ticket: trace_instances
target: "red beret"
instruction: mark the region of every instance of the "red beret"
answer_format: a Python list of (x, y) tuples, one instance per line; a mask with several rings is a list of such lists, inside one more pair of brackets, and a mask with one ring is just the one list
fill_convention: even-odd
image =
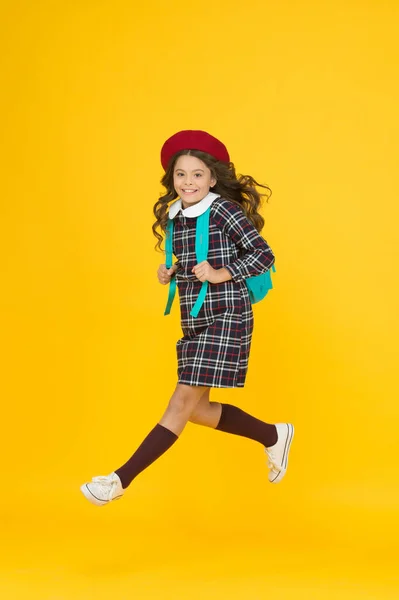
[(173, 155), (182, 150), (197, 150), (208, 153), (215, 158), (223, 162), (230, 163), (230, 158), (227, 149), (223, 143), (216, 138), (204, 131), (196, 130), (184, 130), (175, 134), (165, 142), (161, 150), (161, 162), (165, 172), (169, 163)]

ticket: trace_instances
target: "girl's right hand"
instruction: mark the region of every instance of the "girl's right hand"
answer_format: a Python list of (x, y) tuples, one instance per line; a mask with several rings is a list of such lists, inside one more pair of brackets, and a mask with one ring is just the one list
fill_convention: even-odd
[(170, 269), (167, 269), (165, 264), (160, 264), (159, 268), (157, 273), (159, 282), (164, 285), (170, 283), (171, 278), (176, 271), (177, 271), (178, 267), (175, 263)]

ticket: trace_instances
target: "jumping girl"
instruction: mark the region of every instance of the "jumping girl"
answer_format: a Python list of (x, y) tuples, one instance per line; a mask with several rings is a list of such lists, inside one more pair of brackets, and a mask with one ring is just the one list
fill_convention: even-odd
[[(253, 328), (253, 310), (245, 280), (269, 271), (274, 262), (274, 254), (261, 234), (265, 219), (258, 213), (262, 195), (255, 189), (262, 186), (249, 176), (237, 176), (225, 145), (217, 139), (204, 131), (189, 130), (176, 133), (163, 144), (160, 160), (165, 171), (162, 181), (167, 193), (159, 198), (153, 209), (156, 220), (152, 229), (157, 239), (156, 249), (161, 249), (162, 235), (155, 230), (159, 227), (166, 235), (168, 219), (173, 219), (173, 252), (178, 261), (169, 269), (163, 263), (158, 270), (158, 281), (165, 286), (174, 277), (178, 287), (183, 337), (177, 341), (177, 383), (164, 414), (126, 463), (107, 476), (99, 476), (81, 486), (84, 496), (95, 505), (101, 506), (121, 497), (133, 480), (171, 447), (178, 439), (188, 421), (224, 432), (252, 439), (263, 446), (268, 457), (269, 481), (277, 484), (285, 475), (294, 429), (291, 423), (268, 424), (229, 404), (212, 402), (209, 397), (211, 388), (244, 388), (248, 365)], [(208, 260), (196, 263), (196, 220), (210, 207)], [(190, 315), (204, 281), (209, 282), (205, 298), (197, 316)]]

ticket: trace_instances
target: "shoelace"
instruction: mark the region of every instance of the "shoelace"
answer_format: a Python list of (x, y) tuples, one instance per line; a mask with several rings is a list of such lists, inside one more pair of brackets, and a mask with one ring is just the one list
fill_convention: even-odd
[(117, 484), (117, 481), (113, 480), (110, 480), (109, 477), (105, 476), (98, 476), (92, 478), (92, 481), (101, 485), (101, 486), (107, 493), (107, 499), (110, 500), (112, 496), (113, 491)]
[(283, 468), (276, 464), (276, 458), (272, 449), (273, 448), (268, 449), (267, 447), (266, 449), (266, 453), (269, 459), (268, 464), (269, 469), (272, 470), (280, 472)]

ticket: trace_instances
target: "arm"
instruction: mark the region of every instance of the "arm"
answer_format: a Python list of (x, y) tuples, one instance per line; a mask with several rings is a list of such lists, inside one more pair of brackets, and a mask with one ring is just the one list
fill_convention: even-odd
[(232, 276), (230, 272), (227, 268), (223, 267), (221, 268), (216, 270), (218, 279), (217, 283), (222, 283), (226, 281), (228, 281), (232, 279)]
[[(244, 281), (246, 278), (258, 275), (269, 270), (275, 261), (274, 255), (267, 243), (237, 205), (229, 201), (223, 201), (218, 206), (215, 215), (215, 224), (220, 228), (233, 240), (234, 244), (242, 250), (242, 256), (220, 269), (221, 282), (231, 279), (235, 282)], [(226, 278), (228, 272), (230, 277)]]

